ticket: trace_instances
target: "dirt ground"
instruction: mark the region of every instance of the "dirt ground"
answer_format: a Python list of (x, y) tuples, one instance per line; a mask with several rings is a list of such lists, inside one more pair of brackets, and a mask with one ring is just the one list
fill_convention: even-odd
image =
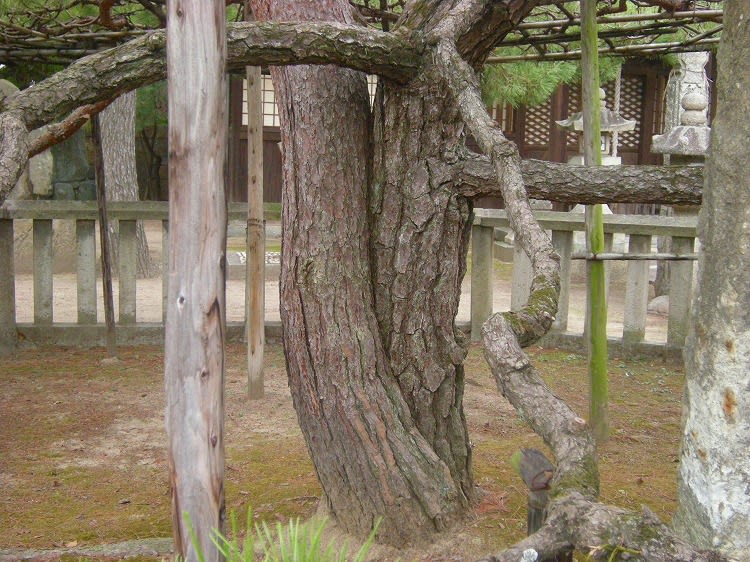
[[(22, 549), (51, 549), (49, 558), (96, 559), (104, 556), (91, 546), (171, 536), (164, 430), (163, 354), (159, 348), (121, 348), (119, 362), (107, 364), (102, 350), (48, 349), (22, 351), (3, 363), (0, 379), (4, 391), (0, 396), (0, 490), (0, 560), (20, 560), (25, 556), (40, 557), (40, 550), (25, 555)], [(241, 346), (230, 346), (227, 352), (226, 395), (226, 499), (228, 509), (243, 514), (251, 506), (258, 520), (272, 522), (313, 515), (321, 493), (293, 411), (280, 346), (271, 345), (266, 352), (265, 399), (249, 402), (245, 396), (245, 352)], [(637, 362), (614, 359), (610, 365), (612, 439), (600, 449), (603, 500), (636, 509), (643, 503), (668, 520), (674, 508), (682, 375), (679, 369), (657, 362)], [(525, 489), (507, 461), (519, 447), (544, 447), (497, 391), (478, 347), (472, 347), (466, 363), (467, 382), (465, 404), (472, 443), (476, 482), (485, 494), (464, 524), (434, 544), (402, 552), (376, 547), (371, 560), (464, 561), (495, 551), (523, 537), (525, 530)], [(582, 414), (586, 409), (586, 367), (582, 357), (561, 351), (532, 349), (532, 357), (556, 392)], [(142, 559), (160, 559), (170, 541), (160, 541), (151, 554)], [(125, 550), (132, 554), (135, 548), (130, 542)]]
[[(105, 555), (93, 547), (129, 541), (118, 548), (103, 547), (112, 558), (139, 553), (144, 560), (169, 557), (169, 539), (171, 531), (163, 422), (163, 354), (158, 347), (121, 348), (117, 363), (104, 362), (102, 349), (27, 349), (4, 361), (0, 376), (0, 431), (0, 561), (38, 558), (45, 551), (47, 559), (100, 559)], [(226, 497), (228, 509), (243, 514), (251, 506), (259, 521), (276, 522), (314, 514), (321, 492), (293, 410), (280, 345), (267, 347), (264, 400), (249, 402), (245, 395), (245, 350), (239, 345), (227, 349), (226, 394)], [(603, 500), (636, 509), (643, 503), (668, 520), (674, 508), (682, 372), (663, 363), (612, 359), (610, 366), (612, 438), (601, 450)], [(465, 523), (437, 543), (399, 553), (379, 546), (372, 553), (371, 560), (463, 561), (475, 559), (520, 539), (525, 533), (525, 489), (507, 462), (513, 452), (522, 447), (544, 447), (499, 394), (477, 346), (473, 346), (466, 363), (467, 382), (465, 404), (474, 452), (474, 474), (485, 495)], [(547, 374), (548, 383), (581, 414), (586, 412), (586, 367), (583, 358), (564, 351), (533, 349), (534, 362)], [(76, 321), (75, 273), (61, 271), (54, 278), (54, 321)], [(138, 280), (137, 321), (161, 320), (161, 277)], [(231, 265), (227, 287), (228, 321), (243, 319), (244, 285), (241, 264)], [(33, 317), (33, 285), (31, 275), (22, 273), (16, 276), (17, 321), (30, 322)], [(494, 310), (506, 310), (510, 303), (510, 265), (495, 263)], [(621, 335), (623, 288), (614, 274), (610, 292), (609, 335)], [(278, 265), (268, 265), (266, 288), (267, 319), (278, 320)], [(570, 330), (582, 331), (585, 304), (583, 284), (579, 278), (572, 288)], [(650, 314), (647, 340), (665, 341), (666, 319)], [(147, 230), (153, 259), (161, 263), (159, 224)], [(470, 281), (464, 281), (458, 321), (469, 321)], [(230, 238), (230, 249), (242, 241)], [(340, 538), (333, 528), (328, 536)]]

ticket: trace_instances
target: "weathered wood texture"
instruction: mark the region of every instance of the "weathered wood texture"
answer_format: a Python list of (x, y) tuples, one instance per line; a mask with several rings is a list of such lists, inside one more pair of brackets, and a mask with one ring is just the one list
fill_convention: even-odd
[(28, 146), (29, 140), (28, 130), (24, 122), (23, 111), (4, 111), (0, 116), (0, 202), (4, 201), (15, 185), (22, 173), (28, 159)]
[(172, 522), (176, 552), (191, 562), (198, 558), (188, 534), (184, 514), (188, 512), (207, 561), (215, 561), (221, 558), (209, 538), (212, 529), (222, 529), (224, 518), (224, 371), (226, 243), (227, 214), (224, 193), (224, 169), (226, 154), (225, 8), (223, 2), (186, 0), (168, 4), (169, 161), (169, 280), (165, 348), (166, 424), (168, 439), (168, 459), (172, 499)]
[(263, 398), (264, 393), (264, 381), (263, 364), (265, 336), (264, 326), (265, 320), (265, 227), (263, 201), (263, 123), (261, 73), (261, 68), (256, 66), (246, 68), (247, 88), (248, 142), (248, 196), (246, 274), (246, 326), (248, 382), (248, 398), (253, 399)]

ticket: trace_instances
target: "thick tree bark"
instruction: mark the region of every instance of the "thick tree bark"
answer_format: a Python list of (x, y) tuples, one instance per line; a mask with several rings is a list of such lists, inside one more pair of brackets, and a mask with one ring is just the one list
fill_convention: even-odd
[(22, 174), (28, 160), (29, 133), (24, 123), (22, 111), (6, 111), (0, 115), (0, 204), (4, 201), (11, 191)]
[(455, 150), (463, 129), (455, 109), (445, 95), (438, 76), (429, 72), (404, 87), (386, 83), (375, 102), (375, 157), (369, 209), (372, 232), (371, 249), (374, 279), (373, 283), (380, 334), (388, 355), (390, 367), (419, 430), (451, 473), (457, 501), (464, 511), (475, 495), (471, 473), (471, 454), (462, 405), (464, 378), (462, 363), (466, 352), (466, 340), (454, 325), (466, 263), (465, 258), (470, 230), (471, 203), (455, 191), (450, 168), (441, 158), (445, 153)]
[[(398, 545), (421, 539), (453, 522), (466, 504), (462, 493), (458, 492), (448, 469), (416, 429), (390, 369), (374, 313), (372, 279), (369, 256), (366, 200), (370, 162), (371, 119), (364, 75), (331, 67), (299, 67), (272, 70), (279, 100), (284, 151), (284, 198), (281, 288), (285, 348), (294, 403), (331, 512), (344, 529), (365, 534), (380, 516), (383, 539)], [(253, 11), (258, 17), (299, 18), (320, 17), (350, 19), (349, 4), (335, 0), (317, 3), (312, 7), (290, 0), (286, 2), (255, 2)]]
[(686, 374), (687, 378), (679, 483), (679, 506), (675, 525), (685, 536), (706, 547), (718, 547), (743, 560), (750, 558), (750, 486), (750, 465), (748, 461), (750, 398), (750, 258), (747, 249), (750, 245), (750, 179), (747, 173), (750, 131), (750, 3), (737, 0), (726, 2), (725, 23), (719, 54), (718, 110), (712, 125), (711, 150), (706, 167), (706, 187), (699, 222), (700, 253), (698, 282), (693, 305), (693, 320), (686, 345)]
[[(131, 91), (120, 96), (101, 112), (100, 117), (105, 180), (108, 201), (135, 201), (139, 199), (135, 154), (135, 125), (136, 91)], [(151, 277), (154, 272), (154, 265), (151, 259), (142, 221), (138, 221), (136, 230), (137, 242), (137, 274), (141, 277)], [(113, 265), (117, 271), (119, 260), (118, 245), (113, 245)], [(109, 226), (113, 240), (117, 240), (117, 225), (113, 222)]]

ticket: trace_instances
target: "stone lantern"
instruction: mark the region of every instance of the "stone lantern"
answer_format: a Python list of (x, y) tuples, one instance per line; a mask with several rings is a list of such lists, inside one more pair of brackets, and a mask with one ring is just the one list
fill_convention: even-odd
[[(709, 147), (710, 137), (710, 129), (707, 125), (706, 109), (709, 101), (701, 91), (693, 91), (684, 95), (681, 101), (682, 112), (680, 118), (680, 124), (664, 134), (652, 136), (652, 152), (660, 154), (669, 155), (670, 164), (677, 165), (703, 165)], [(692, 215), (697, 214), (698, 206), (673, 206), (676, 215)]]
[(708, 105), (707, 98), (700, 92), (696, 91), (687, 93), (681, 100), (682, 112), (680, 118), (680, 124), (664, 134), (652, 136), (652, 152), (670, 155), (670, 164), (688, 164), (699, 165), (703, 164), (709, 146), (710, 130), (708, 126), (705, 111)]
[[(608, 109), (606, 105), (604, 89), (599, 89), (601, 104), (600, 127), (602, 142), (602, 165), (621, 165), (621, 158), (617, 156), (615, 143), (612, 142), (614, 134), (634, 130), (637, 121), (624, 119), (618, 112)], [(564, 120), (556, 121), (557, 125), (566, 130), (575, 132), (578, 137), (580, 154), (576, 155), (569, 159), (568, 163), (574, 165), (584, 165), (583, 148), (583, 112), (578, 112)]]

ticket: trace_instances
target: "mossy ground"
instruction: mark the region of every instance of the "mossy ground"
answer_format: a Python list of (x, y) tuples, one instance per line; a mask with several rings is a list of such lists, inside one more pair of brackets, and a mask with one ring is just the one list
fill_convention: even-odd
[[(163, 426), (163, 356), (160, 348), (122, 348), (118, 364), (102, 365), (103, 350), (51, 349), (24, 351), (4, 361), (0, 381), (4, 390), (0, 397), (0, 490), (0, 549), (58, 547), (73, 544), (98, 544), (170, 535), (169, 495)], [(226, 403), (226, 500), (228, 509), (243, 513), (251, 505), (260, 520), (273, 521), (309, 516), (315, 511), (320, 489), (292, 409), (280, 345), (266, 348), (266, 399), (252, 402), (245, 400), (244, 349), (233, 345), (227, 352)], [(610, 360), (610, 440), (599, 449), (603, 501), (638, 510), (643, 503), (668, 522), (675, 506), (682, 369), (659, 362)], [(501, 548), (526, 534), (526, 491), (507, 461), (515, 450), (524, 447), (544, 448), (540, 440), (524, 425), (496, 389), (479, 347), (472, 347), (466, 363), (466, 411), (473, 445), (475, 480), (486, 492), (463, 529), (466, 559)], [(531, 349), (532, 359), (553, 389), (581, 415), (586, 415), (587, 370), (584, 358), (563, 351)], [(429, 560), (462, 560), (460, 548), (451, 558), (425, 558)]]

